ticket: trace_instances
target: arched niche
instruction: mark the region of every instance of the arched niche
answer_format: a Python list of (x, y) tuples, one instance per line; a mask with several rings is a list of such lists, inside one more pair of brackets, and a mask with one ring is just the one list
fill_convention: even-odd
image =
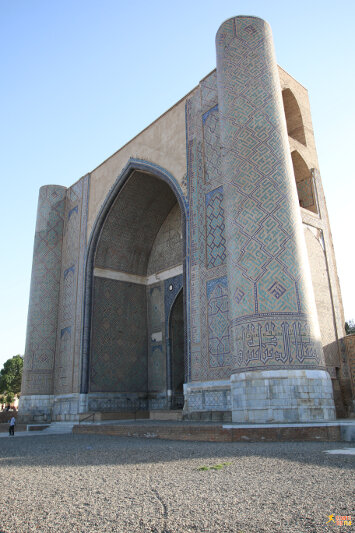
[(302, 157), (297, 151), (293, 151), (291, 154), (298, 195), (299, 201), (300, 206), (313, 212), (318, 213), (316, 197), (312, 175), (311, 171)]
[(182, 193), (174, 179), (164, 170), (148, 163), (131, 161), (110, 192), (94, 226), (89, 243), (86, 267), (86, 289), (84, 314), (82, 392), (89, 394), (89, 410), (131, 410), (168, 407), (168, 399), (167, 336), (169, 313), (167, 305), (169, 281), (178, 279), (182, 287), (184, 276), (186, 208)]
[(178, 294), (172, 306), (169, 319), (169, 360), (168, 364), (169, 368), (169, 385), (171, 392), (171, 407), (174, 409), (181, 409), (184, 404), (183, 396), (184, 372), (184, 346), (185, 342), (184, 331), (184, 311), (183, 288)]
[(282, 91), (283, 102), (287, 126), (288, 135), (301, 143), (306, 146), (306, 140), (303, 122), (301, 112), (299, 106), (295, 97), (291, 90), (288, 88)]

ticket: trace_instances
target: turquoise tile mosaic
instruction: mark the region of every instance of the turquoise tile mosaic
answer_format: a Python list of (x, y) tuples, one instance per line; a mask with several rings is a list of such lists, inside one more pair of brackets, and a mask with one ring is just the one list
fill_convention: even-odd
[(241, 17), (225, 22), (217, 34), (217, 70), (222, 157), (221, 164), (223, 178), (227, 257), (227, 275), (230, 298), (230, 330), (235, 352), (233, 364), (235, 372), (251, 369), (294, 367), (318, 367), (324, 364), (316, 323), (312, 291), (307, 283), (306, 255), (296, 191), (289, 153), (287, 133), (282, 116), (283, 110), (279, 82), (270, 29), (263, 20), (252, 17)]

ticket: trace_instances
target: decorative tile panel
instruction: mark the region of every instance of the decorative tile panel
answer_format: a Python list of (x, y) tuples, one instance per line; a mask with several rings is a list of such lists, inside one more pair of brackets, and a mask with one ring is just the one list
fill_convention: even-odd
[(218, 266), (224, 263), (226, 256), (226, 252), (224, 232), (225, 227), (224, 220), (223, 197), (223, 187), (220, 187), (206, 194), (206, 234), (207, 256), (207, 268)]
[[(57, 343), (54, 386), (54, 393), (59, 394), (78, 392), (80, 387), (79, 378), (81, 353), (80, 348), (82, 317), (82, 305), (84, 274), (84, 261), (86, 246), (87, 204), (88, 196), (89, 176), (86, 176), (67, 190), (65, 223), (64, 227), (61, 281)], [(69, 336), (63, 336), (62, 331), (73, 331)]]
[(213, 187), (222, 182), (221, 169), (220, 137), (220, 127), (219, 120), (218, 105), (216, 105), (202, 115), (204, 146), (204, 175), (206, 184)]
[(207, 282), (226, 276), (226, 267), (225, 216), (221, 169), (220, 128), (217, 97), (216, 72), (205, 78), (187, 102), (186, 109), (188, 160), (189, 212), (190, 227), (189, 232), (190, 251), (188, 280), (190, 300), (190, 370), (189, 381), (209, 379), (222, 379), (230, 376), (229, 364), (224, 349), (210, 357)]
[(53, 371), (55, 356), (60, 282), (61, 278), (61, 268), (62, 242), (65, 212), (65, 201), (66, 187), (50, 185), (41, 187), (39, 196), (34, 247), (26, 342), (24, 370), (22, 389), (23, 394), (52, 394)]
[(223, 181), (228, 282), (230, 294), (231, 337), (235, 345), (234, 366), (235, 371), (264, 367), (277, 368), (281, 365), (315, 367), (324, 364), (316, 324), (317, 320), (307, 265), (306, 253), (284, 119), (280, 85), (270, 29), (263, 20), (252, 17), (238, 17), (224, 22), (217, 36), (217, 76), (222, 154), (221, 163)]
[(230, 348), (229, 321), (229, 305), (227, 277), (207, 281), (208, 315), (208, 341), (210, 364), (211, 367), (230, 365), (231, 361)]
[(146, 286), (95, 277), (94, 282), (94, 297), (95, 305), (93, 310), (92, 327), (92, 342), (90, 372), (90, 392), (147, 392), (147, 352), (148, 348), (147, 327)]

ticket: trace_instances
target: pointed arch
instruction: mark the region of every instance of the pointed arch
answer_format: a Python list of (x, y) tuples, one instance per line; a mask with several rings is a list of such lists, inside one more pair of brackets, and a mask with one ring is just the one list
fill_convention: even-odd
[(292, 91), (288, 88), (282, 91), (283, 102), (287, 126), (288, 135), (301, 143), (306, 146), (306, 140), (303, 121), (301, 112), (297, 101)]
[(184, 308), (184, 298), (183, 287), (181, 287), (173, 301), (169, 311), (168, 328), (168, 347), (167, 354), (168, 386), (171, 392), (171, 406), (173, 409), (182, 408), (184, 403), (183, 394), (183, 384), (186, 380), (184, 354), (185, 330), (185, 324), (183, 312)]
[[(104, 260), (105, 268), (112, 268), (106, 258), (113, 259), (102, 244), (104, 236), (106, 222), (113, 218), (111, 214), (115, 208), (115, 204), (123, 191), (128, 192), (132, 177), (136, 178), (136, 174), (146, 175), (148, 181), (154, 183), (158, 189), (159, 179), (162, 183), (161, 188), (168, 197), (168, 202), (177, 202), (180, 208), (183, 243), (183, 277), (185, 286), (186, 267), (186, 229), (188, 212), (185, 198), (178, 182), (167, 170), (150, 162), (138, 159), (130, 158), (127, 164), (118, 177), (109, 192), (98, 214), (92, 229), (88, 243), (85, 266), (84, 313), (81, 346), (81, 393), (86, 395), (89, 391), (90, 367), (91, 335), (93, 304), (94, 274), (94, 268), (101, 267), (100, 261)], [(144, 273), (134, 269), (138, 259), (138, 253), (148, 253), (144, 248), (148, 246), (140, 236), (140, 245), (141, 249), (131, 255), (124, 258), (125, 263), (119, 270), (128, 272), (132, 279), (142, 277)], [(144, 211), (138, 215), (144, 220), (144, 216), (149, 216), (148, 210)], [(153, 242), (156, 228), (153, 229), (149, 237)], [(131, 238), (139, 235), (136, 229)], [(158, 229), (159, 220), (155, 223)], [(147, 263), (147, 256), (143, 262)], [(165, 217), (163, 212), (160, 217)], [(153, 219), (156, 220), (155, 212)]]

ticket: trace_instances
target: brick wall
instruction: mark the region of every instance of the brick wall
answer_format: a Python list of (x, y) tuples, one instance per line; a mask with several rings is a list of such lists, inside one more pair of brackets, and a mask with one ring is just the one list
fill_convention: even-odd
[(347, 351), (351, 381), (352, 388), (354, 396), (355, 396), (355, 334), (351, 334), (346, 336), (345, 339)]
[(99, 426), (82, 424), (74, 426), (73, 433), (78, 434), (89, 434), (112, 435), (121, 437), (154, 438), (172, 440), (197, 441), (217, 442), (280, 441), (342, 441), (339, 426), (278, 427), (252, 428), (232, 428), (228, 429), (221, 426), (212, 424), (202, 425), (190, 425), (186, 424), (172, 425), (167, 424), (154, 426), (154, 424), (144, 425), (135, 424), (103, 425)]

